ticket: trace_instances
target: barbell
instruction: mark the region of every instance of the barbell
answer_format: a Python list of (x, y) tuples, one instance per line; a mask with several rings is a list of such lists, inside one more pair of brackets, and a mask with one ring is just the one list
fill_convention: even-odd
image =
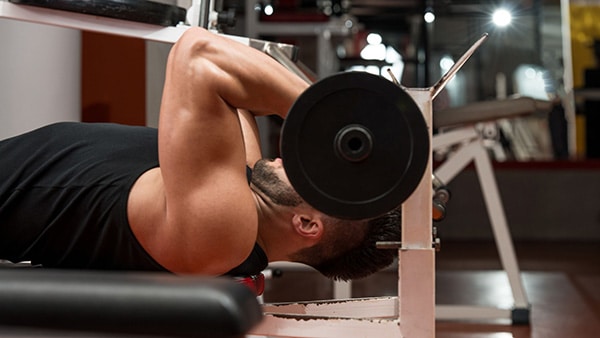
[(428, 127), (418, 106), (402, 88), (382, 77), (363, 72), (346, 72), (332, 75), (314, 83), (302, 93), (292, 106), (282, 127), (280, 143), (280, 151), (285, 171), (291, 184), (302, 198), (313, 207), (331, 216), (346, 219), (364, 219), (378, 216), (400, 206), (413, 192), (421, 180), (428, 162), (430, 150)]

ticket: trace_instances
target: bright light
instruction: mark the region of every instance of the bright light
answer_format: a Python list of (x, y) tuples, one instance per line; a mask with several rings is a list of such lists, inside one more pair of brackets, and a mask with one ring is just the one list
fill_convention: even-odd
[(402, 62), (402, 58), (400, 54), (392, 47), (387, 45), (386, 50), (385, 61), (390, 64), (394, 64), (398, 62)]
[(386, 57), (386, 46), (382, 44), (370, 44), (366, 46), (365, 46), (361, 52), (360, 53), (361, 58), (365, 60), (384, 60)]
[(264, 7), (264, 11), (265, 15), (269, 16), (273, 14), (274, 10), (272, 5), (269, 4)]
[(450, 56), (446, 55), (442, 57), (440, 61), (440, 67), (442, 71), (442, 73), (445, 73), (450, 70), (450, 68), (454, 65), (454, 61), (453, 60)]
[(512, 16), (510, 12), (508, 10), (504, 9), (499, 9), (495, 10), (492, 16), (492, 20), (495, 25), (499, 27), (504, 27), (508, 26), (511, 22), (512, 20)]
[(513, 86), (515, 93), (524, 96), (530, 97), (541, 100), (548, 100), (548, 91), (552, 89), (552, 84), (550, 78), (544, 78), (544, 69), (537, 65), (531, 65), (527, 64), (525, 65), (520, 65), (513, 74)]
[(365, 66), (363, 65), (354, 65), (347, 69), (347, 71), (349, 71), (364, 72), (365, 70)]
[(376, 33), (369, 33), (367, 37), (367, 43), (371, 45), (378, 45), (382, 43), (382, 36)]
[(362, 59), (369, 60), (384, 60), (386, 56), (386, 46), (382, 42), (382, 38), (380, 34), (374, 33), (369, 33), (366, 39), (368, 44), (361, 50), (360, 55)]
[(424, 19), (426, 23), (431, 23), (435, 21), (435, 16), (433, 12), (429, 11), (424, 14)]
[(536, 70), (531, 67), (527, 67), (524, 72), (525, 77), (529, 79), (535, 79), (537, 74)]
[(365, 67), (365, 72), (375, 75), (380, 75), (380, 71), (381, 71), (379, 67), (375, 65), (369, 65)]

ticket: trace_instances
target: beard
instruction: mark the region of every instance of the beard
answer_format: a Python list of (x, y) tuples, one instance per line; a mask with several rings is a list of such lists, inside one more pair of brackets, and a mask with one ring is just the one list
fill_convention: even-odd
[(293, 188), (278, 177), (272, 166), (268, 165), (269, 160), (263, 159), (257, 161), (253, 169), (251, 180), (251, 183), (274, 203), (283, 206), (289, 206), (293, 207), (301, 204), (303, 200), (301, 198)]

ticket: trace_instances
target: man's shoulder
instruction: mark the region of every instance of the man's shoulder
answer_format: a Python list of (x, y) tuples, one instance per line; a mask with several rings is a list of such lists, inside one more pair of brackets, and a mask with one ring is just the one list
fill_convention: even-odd
[(228, 191), (221, 194), (211, 194), (208, 190), (199, 199), (190, 201), (193, 205), (188, 212), (181, 212), (176, 215), (169, 214), (177, 211), (169, 209), (166, 201), (160, 168), (154, 168), (143, 174), (134, 185), (130, 193), (128, 211), (132, 231), (142, 246), (153, 259), (170, 271), (178, 273), (197, 273), (213, 275), (220, 275), (240, 265), (250, 254), (256, 241), (258, 226), (258, 217), (253, 197), (247, 184), (237, 188), (237, 192)]

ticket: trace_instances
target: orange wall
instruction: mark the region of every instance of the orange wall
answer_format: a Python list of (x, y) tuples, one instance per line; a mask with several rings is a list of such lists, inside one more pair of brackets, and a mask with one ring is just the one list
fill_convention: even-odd
[(143, 40), (82, 31), (82, 122), (110, 122), (134, 125), (145, 125), (145, 44)]

